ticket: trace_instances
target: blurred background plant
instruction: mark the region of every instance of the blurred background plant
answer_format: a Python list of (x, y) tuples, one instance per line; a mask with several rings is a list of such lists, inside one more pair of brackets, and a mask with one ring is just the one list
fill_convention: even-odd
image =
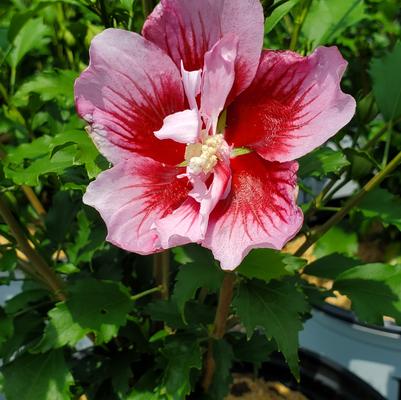
[[(0, 389), (9, 400), (100, 399), (183, 399), (201, 386), (203, 359), (211, 333), (223, 274), (208, 251), (192, 246), (175, 249), (169, 254), (144, 257), (122, 251), (105, 242), (106, 228), (95, 211), (81, 204), (82, 195), (89, 181), (109, 165), (96, 150), (74, 110), (73, 82), (88, 63), (88, 48), (92, 38), (107, 27), (117, 27), (138, 32), (156, 2), (148, 0), (1, 0), (0, 9), (0, 281), (3, 291), (12, 288), (13, 294), (0, 303), (0, 358), (2, 362)], [(401, 159), (401, 14), (399, 0), (265, 0), (265, 47), (277, 49), (293, 49), (305, 55), (320, 45), (338, 45), (349, 66), (342, 86), (358, 100), (358, 110), (353, 120), (327, 145), (300, 160), (300, 184), (306, 223), (298, 238), (281, 253), (268, 250), (254, 250), (239, 268), (228, 329), (242, 324), (245, 330), (232, 329), (213, 342), (215, 370), (209, 389), (210, 399), (222, 399), (230, 388), (232, 363), (247, 362), (258, 366), (277, 348), (283, 353), (293, 373), (298, 375), (298, 334), (313, 304), (347, 295), (346, 303), (364, 323), (382, 324), (384, 314), (401, 323), (401, 172), (397, 167)]]

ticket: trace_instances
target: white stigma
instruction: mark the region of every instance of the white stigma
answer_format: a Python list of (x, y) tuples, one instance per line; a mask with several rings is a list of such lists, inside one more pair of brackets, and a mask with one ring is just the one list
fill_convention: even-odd
[(185, 159), (188, 163), (188, 167), (191, 172), (195, 174), (198, 174), (202, 172), (208, 173), (214, 168), (217, 163), (220, 149), (224, 141), (222, 134), (218, 134), (211, 136), (207, 137), (203, 143), (191, 144), (187, 145), (185, 155)]

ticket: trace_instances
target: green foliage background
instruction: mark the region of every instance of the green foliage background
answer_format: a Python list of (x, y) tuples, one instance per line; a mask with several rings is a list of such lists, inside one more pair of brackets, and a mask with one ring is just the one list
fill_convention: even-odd
[[(47, 266), (62, 279), (66, 297), (51, 291), (42, 277), (35, 273), (32, 263), (24, 258), (8, 224), (0, 218), (0, 283), (5, 286), (21, 281), (22, 291), (0, 306), (0, 357), (2, 361), (0, 388), (8, 400), (62, 400), (67, 399), (126, 400), (184, 399), (192, 392), (199, 392), (203, 363), (223, 274), (208, 252), (193, 246), (175, 249), (170, 258), (170, 299), (161, 299), (153, 272), (154, 259), (124, 252), (105, 242), (106, 228), (96, 212), (82, 204), (82, 197), (88, 182), (109, 166), (88, 137), (74, 109), (73, 82), (88, 63), (88, 48), (92, 37), (107, 27), (118, 27), (139, 32), (145, 17), (156, 2), (133, 0), (1, 0), (0, 6), (0, 199), (11, 209), (25, 236), (42, 256)], [(334, 195), (349, 181), (360, 187), (385, 168), (401, 150), (401, 8), (398, 0), (265, 0), (265, 47), (277, 49), (293, 48), (305, 55), (320, 45), (337, 45), (350, 64), (342, 86), (358, 100), (357, 113), (352, 122), (335, 137), (331, 147), (318, 149), (301, 160), (299, 184), (305, 195), (305, 232), (327, 220), (343, 206), (345, 200)], [(401, 173), (397, 170), (348, 214), (347, 218), (319, 239), (314, 249), (315, 262), (306, 266), (305, 273), (334, 281), (334, 289), (348, 295), (360, 321), (381, 325), (383, 313), (401, 322)], [(323, 301), (333, 291), (311, 285), (300, 277), (306, 263), (303, 259), (268, 250), (258, 250), (251, 253), (239, 268), (230, 324), (243, 324), (246, 333), (231, 331), (213, 345), (217, 368), (209, 399), (223, 399), (231, 380), (230, 370), (234, 362), (246, 362), (259, 366), (274, 349), (282, 352), (294, 374), (298, 374), (298, 333), (313, 304)], [(365, 255), (365, 245), (381, 250), (373, 254)], [(316, 192), (316, 181), (326, 186), (322, 193)]]

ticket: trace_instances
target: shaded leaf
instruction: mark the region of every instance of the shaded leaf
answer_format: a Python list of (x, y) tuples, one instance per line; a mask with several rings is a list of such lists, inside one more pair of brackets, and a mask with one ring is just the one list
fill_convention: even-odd
[(175, 400), (185, 399), (187, 395), (191, 392), (190, 374), (192, 369), (201, 369), (202, 365), (202, 358), (199, 345), (195, 340), (188, 338), (178, 336), (168, 340), (162, 352), (167, 363), (163, 378), (163, 383), (168, 394)]
[(398, 42), (392, 51), (382, 58), (373, 60), (370, 69), (370, 74), (372, 78), (374, 94), (379, 108), (385, 119), (388, 121), (395, 119), (401, 116), (401, 76), (400, 72), (401, 68), (401, 42)]
[(100, 343), (107, 342), (117, 335), (119, 329), (127, 323), (128, 313), (132, 311), (133, 305), (127, 288), (120, 283), (108, 281), (100, 281), (90, 278), (86, 278), (78, 281), (71, 285), (69, 296), (66, 302), (58, 303), (55, 308), (49, 311), (49, 316), (50, 320), (46, 328), (42, 340), (35, 350), (43, 352), (51, 348), (58, 348), (67, 345), (73, 346), (89, 332), (93, 332), (96, 337), (96, 343)]
[(348, 257), (342, 254), (338, 253), (334, 253), (323, 257), (311, 263), (304, 268), (304, 273), (322, 278), (329, 279), (334, 279), (343, 272), (358, 265), (360, 265), (360, 261), (354, 258)]
[(251, 337), (257, 328), (263, 328), (266, 335), (269, 339), (273, 338), (277, 344), (277, 349), (283, 353), (292, 372), (299, 379), (298, 352), (298, 333), (302, 328), (302, 314), (306, 313), (309, 308), (305, 298), (301, 291), (292, 283), (283, 281), (273, 281), (268, 284), (263, 282), (254, 280), (249, 282), (243, 282), (240, 286), (238, 294), (234, 300), (233, 304), (240, 319), (246, 330), (248, 337)]
[(65, 362), (62, 351), (53, 351), (45, 354), (37, 355), (26, 354), (18, 358), (13, 362), (2, 369), (5, 380), (4, 385), (4, 389), (8, 400), (68, 400), (71, 398), (69, 388), (73, 383), (73, 379)]
[(246, 336), (242, 335), (235, 340), (233, 347), (235, 359), (241, 362), (249, 362), (258, 365), (262, 363), (267, 361), (269, 356), (272, 352), (278, 350), (274, 340), (268, 340), (265, 335), (261, 333), (256, 331), (251, 338), (247, 338)]
[(232, 377), (231, 370), (234, 357), (233, 350), (231, 346), (227, 341), (223, 340), (219, 340), (213, 344), (213, 355), (215, 363), (216, 363), (215, 372), (212, 383), (208, 391), (208, 395), (209, 395), (211, 399), (223, 399), (228, 394), (232, 381)]
[(196, 263), (181, 266), (176, 277), (176, 283), (174, 289), (173, 298), (176, 302), (181, 313), (184, 312), (185, 303), (189, 300), (193, 299), (198, 289), (202, 287), (212, 291), (217, 291), (220, 287), (224, 274), (223, 271), (214, 264), (203, 264), (201, 261)]
[(182, 315), (176, 303), (171, 299), (167, 301), (165, 300), (158, 300), (151, 303), (146, 307), (145, 311), (151, 316), (152, 320), (165, 322), (169, 326), (176, 328), (184, 328), (185, 324), (182, 318)]
[(366, 218), (378, 218), (385, 224), (390, 224), (395, 226), (401, 230), (401, 199), (386, 190), (381, 188), (377, 188), (367, 194), (357, 208)]

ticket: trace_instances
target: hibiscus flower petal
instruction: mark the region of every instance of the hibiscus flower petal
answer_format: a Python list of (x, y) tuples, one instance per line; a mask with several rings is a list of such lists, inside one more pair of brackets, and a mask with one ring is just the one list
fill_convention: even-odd
[(185, 110), (165, 117), (162, 128), (158, 131), (154, 132), (155, 136), (160, 140), (171, 139), (177, 142), (186, 144), (190, 143), (194, 143), (197, 141), (200, 131), (200, 122), (198, 110), (194, 109), (192, 110)]
[(141, 254), (148, 254), (161, 249), (159, 238), (154, 227), (155, 223), (178, 208), (188, 197), (191, 186), (186, 178), (177, 178), (178, 174), (185, 169), (165, 165), (152, 159), (137, 155), (129, 160), (122, 161), (110, 169), (100, 174), (88, 187), (83, 199), (84, 203), (97, 209), (105, 222), (108, 230), (107, 240), (117, 246), (129, 251)]
[(179, 70), (168, 56), (154, 44), (134, 33), (116, 29), (108, 29), (95, 37), (91, 43), (90, 54), (90, 65), (75, 82), (75, 96), (78, 113), (89, 122), (91, 135), (102, 153), (113, 163), (129, 158), (133, 152), (173, 165), (180, 163), (185, 150), (184, 146), (171, 140), (161, 142), (154, 136), (154, 132), (161, 128), (165, 117), (187, 108)]
[(191, 109), (198, 109), (197, 101), (196, 98), (200, 92), (201, 84), (201, 78), (202, 70), (190, 71), (186, 71), (181, 61), (181, 72), (183, 83), (184, 88), (188, 101), (189, 105)]
[(201, 177), (193, 182), (194, 187), (189, 194), (190, 197), (177, 209), (167, 216), (156, 223), (156, 227), (163, 247), (165, 248), (178, 246), (193, 242), (198, 243), (204, 239), (208, 224), (210, 214), (221, 199), (225, 198), (229, 189), (231, 181), (231, 172), (228, 163), (221, 162), (215, 167), (211, 185), (208, 188), (201, 179)]
[(222, 269), (233, 270), (238, 266), (251, 249), (260, 247), (267, 248), (280, 249), (298, 232), (302, 225), (303, 217), (301, 210), (296, 204), (296, 174), (298, 167), (297, 162), (278, 163), (265, 161), (255, 153), (251, 153), (231, 159), (232, 178), (231, 191), (227, 198), (219, 203), (211, 214), (205, 239), (201, 245), (211, 249), (216, 259), (220, 261)]
[(219, 116), (225, 105), (228, 96), (233, 86), (235, 75), (234, 71), (238, 45), (238, 38), (232, 34), (228, 34), (218, 41), (212, 49), (205, 54), (205, 63), (202, 78), (201, 101), (201, 113), (208, 121), (207, 131), (212, 126), (212, 131), (215, 135)]
[(325, 142), (350, 121), (355, 111), (355, 101), (353, 97), (342, 92), (339, 84), (347, 64), (336, 47), (320, 47), (306, 58), (289, 51), (267, 51), (263, 52), (259, 69), (252, 84), (228, 109), (227, 118), (226, 140), (237, 147), (245, 146), (256, 150), (261, 156), (270, 161), (291, 161), (304, 155)]
[(264, 21), (263, 10), (259, 0), (162, 0), (146, 21), (142, 32), (143, 36), (165, 50), (179, 67), (182, 60), (186, 71), (203, 69), (205, 53), (211, 49), (225, 34), (234, 33), (239, 37), (239, 49), (235, 69), (237, 73), (232, 95), (238, 94), (250, 84), (255, 74), (258, 64), (263, 43)]

